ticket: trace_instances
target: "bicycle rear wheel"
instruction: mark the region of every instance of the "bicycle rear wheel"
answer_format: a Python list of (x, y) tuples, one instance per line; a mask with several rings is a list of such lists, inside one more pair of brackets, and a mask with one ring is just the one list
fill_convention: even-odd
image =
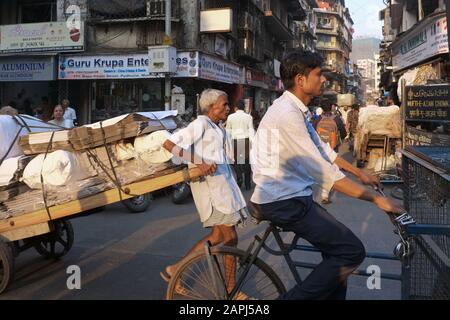
[[(249, 259), (245, 260), (246, 253), (236, 248), (228, 247), (211, 248), (211, 253), (214, 269), (217, 275), (214, 282), (206, 253), (201, 251), (185, 259), (185, 260), (173, 275), (168, 287), (166, 298), (169, 300), (211, 300), (226, 299), (227, 295), (225, 291), (225, 286), (227, 274), (225, 267), (225, 260), (229, 261), (233, 258), (236, 263), (235, 274), (236, 283), (243, 275), (243, 273), (248, 264)], [(246, 276), (238, 293), (232, 298), (235, 300), (274, 300), (287, 291), (282, 282), (271, 267), (257, 257)]]

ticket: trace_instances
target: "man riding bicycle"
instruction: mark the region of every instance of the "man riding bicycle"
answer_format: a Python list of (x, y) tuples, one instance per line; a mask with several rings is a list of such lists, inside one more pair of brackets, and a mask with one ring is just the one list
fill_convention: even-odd
[(314, 185), (328, 191), (332, 189), (354, 198), (372, 202), (381, 209), (387, 212), (398, 213), (404, 212), (403, 207), (392, 200), (379, 195), (375, 190), (366, 188), (345, 176), (340, 170), (353, 174), (364, 184), (377, 188), (381, 186), (376, 178), (353, 166), (335, 153), (329, 145), (322, 142), (310, 123), (306, 120), (307, 106), (314, 96), (319, 96), (326, 79), (322, 74), (322, 58), (316, 53), (297, 50), (286, 55), (280, 66), (281, 77), (286, 91), (268, 110), (261, 122), (256, 134), (251, 155), (253, 177), (256, 187), (251, 199), (255, 209), (260, 211), (261, 215), (286, 231), (292, 231), (322, 251), (323, 260), (300, 285), (297, 285), (281, 297), (281, 299), (345, 299), (347, 278), (362, 262), (366, 256), (363, 244), (348, 228), (338, 221), (322, 207), (313, 201), (312, 194)]

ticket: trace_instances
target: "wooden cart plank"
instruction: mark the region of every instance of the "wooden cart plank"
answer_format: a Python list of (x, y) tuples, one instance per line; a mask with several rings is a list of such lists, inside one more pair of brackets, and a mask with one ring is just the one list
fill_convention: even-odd
[(45, 223), (41, 223), (20, 228), (4, 232), (0, 234), (0, 239), (1, 239), (6, 242), (14, 241), (32, 237), (44, 234), (50, 232), (50, 227), (48, 222), (43, 222)]
[[(46, 210), (42, 209), (16, 217), (0, 220), (0, 234), (9, 231), (28, 226), (42, 223), (76, 214), (87, 210), (121, 201), (118, 189), (112, 189), (89, 197), (78, 200), (72, 201), (59, 205), (49, 207), (50, 218)], [(123, 186), (124, 190), (129, 190), (129, 194), (122, 193), (122, 199), (126, 199), (134, 197), (134, 195), (140, 195), (158, 190), (184, 181), (186, 173), (182, 169), (178, 171), (164, 175), (133, 183)], [(199, 168), (191, 168), (189, 171), (189, 179), (194, 179), (203, 176)]]

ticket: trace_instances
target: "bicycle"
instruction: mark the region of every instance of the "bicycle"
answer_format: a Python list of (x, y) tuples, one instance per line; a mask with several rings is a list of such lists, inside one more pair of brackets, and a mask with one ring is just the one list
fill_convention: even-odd
[[(284, 284), (273, 269), (258, 257), (262, 249), (275, 256), (283, 256), (297, 284), (301, 284), (302, 280), (298, 272), (297, 267), (314, 268), (315, 264), (293, 261), (289, 254), (295, 250), (320, 252), (313, 247), (297, 245), (300, 237), (296, 235), (291, 244), (286, 244), (281, 237), (282, 229), (270, 222), (262, 237), (256, 235), (253, 241), (245, 251), (231, 247), (211, 247), (207, 242), (204, 250), (186, 258), (173, 275), (169, 284), (166, 296), (168, 300), (180, 299), (201, 300), (245, 300), (249, 299), (268, 300), (276, 299), (287, 291)], [(396, 228), (394, 232), (398, 234), (401, 240), (394, 250), (394, 256), (380, 253), (367, 253), (366, 257), (379, 259), (408, 261), (412, 254), (410, 242), (411, 240), (406, 231), (406, 226), (416, 223), (412, 217), (406, 213), (397, 217), (391, 216), (391, 220)], [(226, 259), (233, 259), (235, 264), (235, 285), (228, 289), (229, 278), (224, 267)], [(257, 224), (267, 220), (253, 207), (250, 213)], [(266, 242), (270, 235), (273, 235), (280, 249), (276, 250), (269, 247)], [(402, 280), (401, 275), (387, 274), (383, 273), (380, 277), (393, 280)], [(364, 271), (356, 270), (353, 274), (371, 276)]]

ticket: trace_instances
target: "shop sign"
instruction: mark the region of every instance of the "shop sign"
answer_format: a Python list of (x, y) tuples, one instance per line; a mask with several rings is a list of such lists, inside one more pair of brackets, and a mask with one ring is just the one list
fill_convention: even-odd
[(96, 56), (60, 56), (59, 65), (58, 78), (66, 80), (93, 79), (110, 79), (133, 78), (150, 78), (149, 67), (149, 58), (148, 54), (136, 54), (132, 55), (118, 55)]
[(415, 146), (450, 146), (450, 136), (448, 135), (438, 134), (421, 130), (408, 126), (406, 130), (405, 141), (406, 139), (406, 145)]
[(80, 22), (80, 29), (75, 28), (68, 28), (66, 22), (45, 22), (43, 23), (36, 23), (12, 25), (4, 25), (0, 26), (0, 53), (40, 52), (55, 52), (84, 51), (84, 22)]
[(173, 77), (198, 77), (199, 61), (199, 53), (196, 51), (190, 51), (188, 52), (178, 52), (177, 55), (176, 64), (177, 68), (176, 73)]
[(236, 84), (240, 83), (240, 70), (239, 66), (226, 61), (222, 59), (211, 56), (207, 54), (201, 53), (200, 55), (199, 78), (232, 84)]
[(56, 79), (56, 74), (55, 59), (52, 57), (5, 57), (0, 60), (0, 82), (5, 81), (50, 81)]
[(265, 74), (261, 71), (252, 70), (250, 69), (246, 69), (246, 80), (247, 84), (253, 86), (262, 88), (266, 89), (268, 88), (268, 84), (266, 82), (266, 78)]
[(435, 17), (423, 25), (418, 25), (412, 32), (397, 43), (393, 44), (392, 50), (393, 58), (393, 65), (394, 71), (397, 71), (419, 63), (434, 56), (449, 52), (447, 26), (447, 20), (444, 14)]
[(432, 85), (428, 86), (406, 86), (406, 120), (425, 121), (450, 121), (449, 111), (450, 109), (450, 85)]

